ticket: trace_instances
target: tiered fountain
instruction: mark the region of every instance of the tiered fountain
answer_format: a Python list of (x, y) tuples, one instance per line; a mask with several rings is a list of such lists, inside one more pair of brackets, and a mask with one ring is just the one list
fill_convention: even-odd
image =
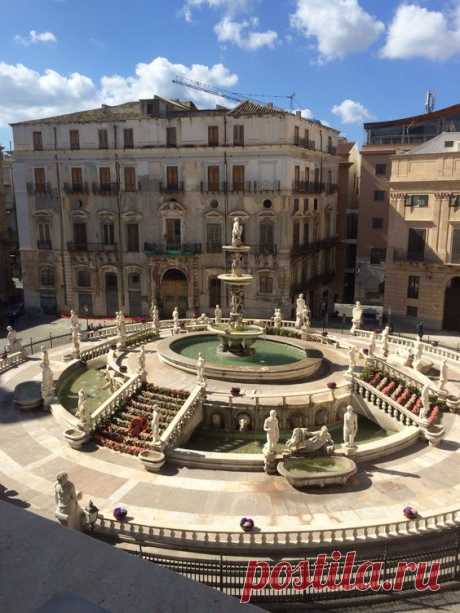
[(220, 336), (220, 351), (229, 352), (239, 355), (249, 355), (254, 352), (253, 346), (259, 336), (264, 335), (264, 330), (260, 326), (243, 324), (243, 317), (244, 288), (253, 282), (253, 276), (242, 270), (243, 256), (250, 252), (250, 247), (243, 244), (242, 239), (243, 226), (241, 225), (239, 217), (236, 217), (232, 228), (232, 245), (223, 246), (224, 251), (231, 254), (231, 272), (219, 275), (219, 279), (225, 284), (229, 285), (231, 297), (230, 301), (231, 309), (228, 324), (214, 323), (208, 326), (208, 330)]

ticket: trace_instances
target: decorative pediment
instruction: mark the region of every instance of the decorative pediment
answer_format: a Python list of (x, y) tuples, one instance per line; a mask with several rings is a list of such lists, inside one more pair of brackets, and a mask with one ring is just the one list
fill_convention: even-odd
[(143, 217), (142, 213), (134, 209), (129, 209), (131, 210), (123, 211), (122, 216), (123, 220), (128, 221), (140, 221)]
[(87, 220), (88, 216), (88, 212), (86, 210), (82, 209), (76, 209), (72, 211), (71, 212), (71, 216), (73, 220)]
[(214, 209), (208, 209), (208, 210), (204, 212), (204, 216), (208, 219), (223, 220), (224, 218), (224, 214), (220, 211), (218, 211)]
[(108, 209), (99, 209), (97, 212), (97, 216), (101, 219), (106, 219), (113, 220), (113, 219), (115, 215), (113, 211)]
[(242, 219), (247, 219), (251, 216), (244, 210), (236, 210), (229, 213), (229, 214), (231, 218), (239, 217)]
[(53, 218), (53, 214), (52, 211), (42, 210), (37, 210), (39, 211), (34, 211), (32, 214), (38, 221), (51, 222)]
[(160, 214), (166, 215), (172, 213), (181, 214), (185, 214), (186, 210), (183, 205), (176, 201), (168, 201), (161, 205), (159, 211), (160, 209)]

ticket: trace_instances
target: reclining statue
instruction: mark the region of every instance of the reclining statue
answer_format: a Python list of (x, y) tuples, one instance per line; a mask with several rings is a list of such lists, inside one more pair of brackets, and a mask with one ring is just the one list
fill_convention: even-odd
[(307, 428), (294, 428), (291, 438), (286, 443), (284, 455), (289, 456), (293, 455), (297, 456), (316, 455), (314, 456), (328, 455), (332, 455), (335, 447), (333, 440), (328, 430), (327, 426), (322, 426), (319, 431), (311, 431)]

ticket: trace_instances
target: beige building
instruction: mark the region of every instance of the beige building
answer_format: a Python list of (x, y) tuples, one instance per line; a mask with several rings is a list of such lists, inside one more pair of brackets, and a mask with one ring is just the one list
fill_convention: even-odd
[(361, 150), (362, 155), (359, 203), (359, 222), (357, 252), (356, 298), (367, 304), (382, 304), (386, 281), (385, 268), (387, 244), (387, 238), (390, 234), (388, 217), (390, 208), (389, 191), (389, 183), (391, 168), (391, 157), (401, 149), (408, 150), (429, 140), (444, 131), (460, 131), (460, 103), (446, 108), (420, 115), (391, 120), (364, 124), (366, 135), (366, 141)]
[(385, 273), (385, 305), (387, 312), (391, 309), (392, 314), (411, 317), (424, 322), (425, 326), (436, 329), (460, 331), (460, 132), (444, 132), (424, 144), (405, 152), (400, 152), (392, 157), (390, 184), (390, 202), (388, 226), (388, 249)]
[(14, 175), (25, 301), (28, 308), (65, 312), (73, 307), (82, 314), (111, 315), (120, 308), (131, 315), (146, 315), (153, 296), (160, 305), (163, 316), (169, 316), (176, 303), (184, 316), (211, 311), (217, 303), (227, 310), (228, 299), (217, 277), (229, 266), (220, 247), (229, 241), (233, 219), (238, 215), (244, 225), (244, 241), (252, 247), (246, 265), (256, 279), (247, 293), (245, 309), (249, 315), (271, 315), (275, 307), (281, 307), (285, 316), (290, 316), (295, 292), (304, 291), (315, 314), (324, 300), (332, 302), (335, 261), (337, 184), (336, 130), (294, 114), (246, 101), (231, 109), (198, 110), (192, 102), (155, 98), (13, 125), (15, 149)]
[(10, 262), (10, 245), (9, 222), (9, 217), (7, 209), (7, 199), (8, 195), (6, 187), (7, 183), (8, 170), (6, 166), (4, 154), (1, 146), (0, 148), (0, 304), (6, 304), (13, 294), (13, 289)]

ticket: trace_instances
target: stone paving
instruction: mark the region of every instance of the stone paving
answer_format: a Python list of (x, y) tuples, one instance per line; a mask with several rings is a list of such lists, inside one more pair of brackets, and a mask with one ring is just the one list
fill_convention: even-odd
[[(65, 470), (84, 494), (84, 503), (90, 496), (105, 516), (110, 516), (114, 506), (120, 502), (128, 507), (129, 517), (137, 523), (181, 528), (237, 531), (241, 515), (252, 515), (258, 527), (264, 530), (328, 529), (403, 520), (402, 509), (407, 503), (415, 506), (422, 516), (460, 506), (460, 445), (460, 418), (446, 413), (443, 423), (448, 427), (445, 439), (437, 449), (419, 443), (402, 457), (391, 458), (376, 464), (360, 466), (360, 471), (352, 483), (344, 489), (331, 489), (303, 492), (293, 489), (282, 477), (270, 477), (262, 473), (247, 473), (167, 467), (159, 474), (151, 474), (141, 468), (136, 458), (119, 454), (108, 449), (90, 448), (86, 451), (75, 451), (66, 444), (62, 435), (63, 427), (52, 415), (43, 412), (21, 413), (12, 404), (12, 392), (17, 383), (26, 379), (40, 379), (39, 363), (33, 360), (3, 374), (0, 383), (0, 472), (1, 496), (44, 516), (54, 517), (53, 483), (57, 472)], [(161, 365), (152, 363), (153, 378), (158, 384), (174, 381), (176, 387), (191, 385), (194, 378)], [(69, 347), (51, 351), (51, 358), (55, 363)], [(148, 358), (157, 359), (152, 352)], [(187, 376), (189, 381), (178, 379)]]

